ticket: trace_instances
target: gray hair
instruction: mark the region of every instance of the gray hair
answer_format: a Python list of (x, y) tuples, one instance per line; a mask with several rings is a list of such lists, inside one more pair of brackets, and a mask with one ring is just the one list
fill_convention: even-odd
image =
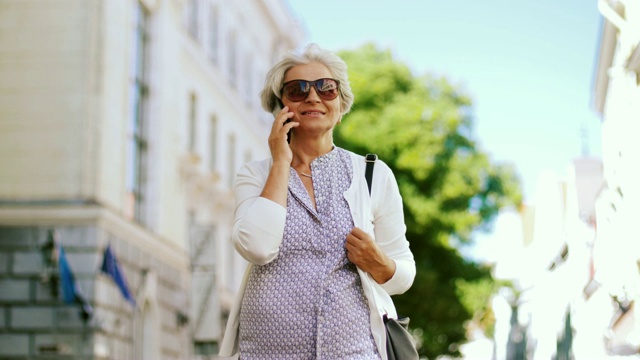
[(319, 63), (325, 65), (329, 70), (333, 78), (340, 82), (339, 89), (340, 102), (342, 115), (349, 113), (354, 101), (354, 97), (349, 83), (346, 63), (337, 55), (327, 50), (321, 48), (316, 44), (312, 43), (307, 45), (301, 54), (297, 54), (291, 51), (287, 53), (284, 57), (269, 70), (266, 76), (264, 87), (260, 94), (262, 106), (265, 110), (274, 114), (280, 111), (281, 95), (281, 91), (286, 72), (293, 67), (313, 63)]

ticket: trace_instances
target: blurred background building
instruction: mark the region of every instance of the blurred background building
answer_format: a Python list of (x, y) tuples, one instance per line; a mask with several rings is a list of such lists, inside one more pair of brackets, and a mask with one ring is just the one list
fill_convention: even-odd
[(598, 8), (602, 16), (601, 35), (593, 84), (593, 107), (602, 120), (602, 159), (589, 156), (587, 151), (571, 163), (566, 174), (542, 173), (539, 178), (535, 206), (528, 206), (516, 213), (501, 216), (503, 222), (518, 223), (518, 228), (509, 227), (511, 239), (516, 240), (496, 262), (496, 277), (514, 282), (516, 291), (504, 291), (494, 299), (497, 320), (494, 359), (603, 359), (636, 358), (640, 357), (640, 313), (634, 308), (640, 299), (640, 236), (638, 230), (640, 210), (640, 144), (637, 139), (640, 129), (640, 0), (598, 0)]
[[(40, 1), (0, 0), (0, 249), (0, 358), (113, 359), (161, 359), (213, 358), (225, 324), (225, 318), (245, 265), (229, 244), (233, 207), (231, 188), (236, 169), (245, 161), (268, 156), (266, 140), (272, 117), (261, 109), (258, 95), (267, 69), (286, 51), (299, 47), (304, 33), (283, 0), (220, 1), (216, 0), (73, 0)], [(102, 266), (105, 258), (117, 267)]]
[(640, 347), (640, 312), (635, 309), (635, 304), (640, 298), (640, 235), (638, 231), (640, 216), (640, 145), (637, 136), (640, 131), (640, 0), (614, 1), (599, 0), (599, 8), (605, 20), (602, 33), (598, 67), (596, 73), (594, 101), (596, 109), (602, 115), (602, 148), (605, 184), (596, 201), (596, 222), (597, 232), (594, 249), (595, 278), (612, 297), (614, 312), (606, 332), (605, 343), (608, 351), (615, 354), (639, 354)]

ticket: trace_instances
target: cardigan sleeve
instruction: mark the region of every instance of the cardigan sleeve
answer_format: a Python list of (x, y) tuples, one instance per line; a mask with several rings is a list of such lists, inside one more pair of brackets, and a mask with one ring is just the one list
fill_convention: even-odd
[(286, 216), (286, 209), (280, 205), (268, 199), (260, 197), (268, 174), (268, 164), (264, 162), (254, 162), (243, 166), (237, 174), (235, 185), (235, 193), (236, 203), (234, 224), (232, 230), (232, 240), (235, 248), (244, 259), (257, 265), (264, 265), (274, 260), (277, 256), (283, 238)]
[(374, 179), (374, 183), (379, 181), (373, 205), (374, 209), (374, 231), (376, 241), (385, 254), (391, 258), (396, 263), (396, 270), (392, 278), (385, 283), (380, 285), (390, 296), (406, 292), (411, 286), (415, 278), (416, 270), (414, 258), (405, 235), (406, 227), (404, 220), (403, 205), (397, 182), (390, 168), (381, 161), (377, 162), (384, 177)]

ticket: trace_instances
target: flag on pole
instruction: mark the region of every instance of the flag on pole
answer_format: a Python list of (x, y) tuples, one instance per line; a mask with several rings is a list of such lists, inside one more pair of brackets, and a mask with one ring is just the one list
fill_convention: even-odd
[(76, 296), (76, 284), (75, 277), (73, 273), (67, 260), (64, 248), (60, 245), (58, 248), (58, 259), (59, 271), (61, 282), (62, 293), (63, 301), (66, 303), (74, 303)]
[(61, 282), (62, 293), (63, 301), (69, 304), (76, 303), (81, 306), (81, 315), (84, 320), (86, 320), (93, 314), (93, 309), (88, 300), (85, 298), (69, 264), (63, 246), (58, 244), (57, 248), (58, 252), (58, 262), (59, 274)]
[(109, 245), (108, 245), (104, 252), (103, 260), (101, 268), (101, 271), (107, 275), (112, 278), (112, 279), (118, 287), (120, 291), (123, 296), (131, 305), (136, 306), (136, 302), (128, 287), (124, 274), (121, 269), (114, 254)]

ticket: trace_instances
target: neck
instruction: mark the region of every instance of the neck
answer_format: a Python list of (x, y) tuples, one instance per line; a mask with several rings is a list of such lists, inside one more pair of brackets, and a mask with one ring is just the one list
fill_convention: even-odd
[(293, 138), (291, 140), (290, 147), (293, 153), (292, 166), (297, 170), (306, 172), (310, 169), (309, 164), (316, 158), (330, 152), (333, 148), (333, 141), (332, 137), (328, 139), (319, 139), (315, 141), (308, 141), (306, 138), (304, 142), (299, 139)]

